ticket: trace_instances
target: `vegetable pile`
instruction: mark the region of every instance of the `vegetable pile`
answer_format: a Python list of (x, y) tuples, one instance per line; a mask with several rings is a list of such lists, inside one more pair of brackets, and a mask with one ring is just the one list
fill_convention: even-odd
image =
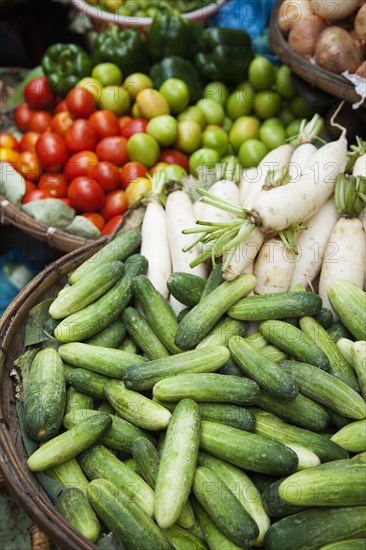
[(122, 0), (86, 0), (90, 5), (101, 8), (103, 10), (123, 16), (130, 17), (154, 17), (158, 13), (165, 13), (177, 15), (188, 12), (204, 8), (210, 4), (215, 3), (215, 0), (172, 0), (168, 1), (164, 0), (136, 0), (133, 2)]

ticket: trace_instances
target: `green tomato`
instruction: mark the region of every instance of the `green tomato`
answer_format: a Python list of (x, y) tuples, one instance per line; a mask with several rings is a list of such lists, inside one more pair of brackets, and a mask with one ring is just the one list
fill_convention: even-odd
[(201, 148), (194, 152), (191, 156), (189, 160), (189, 165), (190, 171), (194, 176), (198, 176), (197, 169), (198, 167), (203, 165), (209, 168), (213, 168), (217, 162), (219, 162), (220, 158), (220, 154), (215, 149), (207, 148)]
[(227, 116), (226, 115), (222, 124), (222, 126), (223, 130), (227, 133), (229, 133), (233, 125), (233, 120), (229, 117)]
[(120, 69), (117, 65), (113, 63), (105, 62), (97, 65), (93, 68), (91, 76), (97, 80), (101, 83), (103, 87), (111, 85), (118, 85), (122, 83), (122, 73)]
[(256, 167), (266, 155), (269, 151), (266, 145), (257, 139), (248, 139), (241, 145), (238, 156), (241, 164), (242, 168)]
[(229, 90), (227, 86), (221, 82), (217, 81), (213, 81), (206, 85), (203, 92), (203, 97), (207, 99), (211, 99), (222, 105), (224, 108), (226, 103), (229, 96)]
[(156, 163), (159, 157), (160, 153), (160, 148), (158, 143), (153, 137), (146, 133), (136, 133), (130, 137), (127, 143), (127, 148), (128, 156), (131, 161), (137, 161), (141, 163), (148, 168), (153, 167)]
[(298, 135), (299, 133), (300, 127), (303, 119), (294, 119), (286, 128), (286, 133), (288, 138), (294, 137)]
[(220, 154), (220, 157), (226, 153), (228, 147), (229, 141), (227, 133), (219, 126), (215, 125), (208, 125), (204, 131), (202, 135), (202, 144), (204, 148), (209, 148), (217, 150)]
[(235, 182), (239, 182), (241, 175), (242, 171), (239, 159), (236, 155), (226, 155), (221, 159), (220, 163), (224, 165), (225, 169), (225, 178)]
[(297, 97), (291, 101), (290, 104), (290, 108), (292, 112), (296, 118), (308, 118), (310, 119), (315, 113), (314, 109), (311, 108), (302, 97)]
[(274, 125), (275, 124), (281, 127), (284, 127), (284, 125), (282, 121), (279, 117), (270, 117), (262, 122), (262, 126), (270, 125)]
[(131, 98), (136, 98), (137, 95), (141, 90), (146, 89), (153, 88), (154, 86), (153, 82), (150, 77), (142, 73), (134, 73), (127, 76), (123, 83), (123, 86), (129, 94)]
[(89, 77), (84, 77), (75, 86), (80, 87), (87, 90), (94, 96), (97, 101), (100, 99), (102, 93), (103, 87), (101, 83), (97, 80), (95, 78)]
[(126, 90), (122, 86), (112, 85), (103, 88), (99, 102), (99, 106), (103, 109), (109, 110), (118, 116), (119, 116), (127, 112), (130, 106), (130, 97)]
[(229, 136), (230, 143), (237, 152), (241, 145), (245, 140), (253, 138), (258, 138), (259, 134), (260, 122), (254, 117), (244, 116), (238, 118), (234, 123), (230, 131)]
[(203, 114), (205, 119), (206, 124), (214, 124), (221, 125), (223, 122), (225, 117), (225, 113), (224, 109), (222, 105), (211, 99), (201, 99), (196, 104)]
[(254, 89), (249, 82), (243, 83), (232, 92), (229, 97), (226, 104), (226, 110), (228, 114), (232, 119), (236, 119), (242, 116), (250, 114), (253, 108), (254, 98), (255, 100), (256, 93)]
[(148, 134), (155, 138), (159, 145), (164, 146), (168, 146), (173, 144), (177, 138), (178, 130), (178, 124), (175, 118), (170, 115), (160, 115), (150, 120), (147, 126), (146, 130)]
[(258, 93), (254, 102), (254, 111), (256, 115), (260, 118), (264, 119), (276, 116), (280, 112), (282, 105), (282, 100), (279, 94), (271, 90), (265, 90)]
[(198, 149), (201, 145), (202, 133), (200, 125), (196, 122), (192, 120), (184, 120), (177, 123), (177, 136), (174, 146), (178, 149), (183, 152), (188, 154), (192, 153)]
[(178, 115), (178, 120), (179, 122), (185, 120), (192, 120), (198, 123), (202, 129), (205, 127), (206, 123), (205, 118), (201, 110), (196, 106), (189, 106), (183, 111)]
[(282, 145), (286, 142), (287, 137), (286, 130), (282, 127), (275, 123), (270, 125), (271, 124), (264, 125), (260, 128), (259, 135), (261, 141), (267, 146), (270, 151)]
[(295, 119), (295, 117), (290, 108), (288, 107), (290, 106), (285, 105), (279, 114), (279, 118), (283, 124), (285, 126), (286, 126)]
[(171, 112), (175, 114), (179, 113), (185, 109), (189, 103), (190, 99), (190, 94), (189, 89), (187, 85), (183, 80), (175, 78), (168, 78), (162, 85), (159, 90), (160, 92), (165, 98), (169, 105)]
[(276, 89), (279, 94), (284, 98), (288, 99), (292, 99), (297, 96), (297, 92), (296, 88), (293, 83), (291, 77), (291, 69), (287, 65), (283, 65), (277, 70), (276, 81)]
[(181, 166), (176, 164), (169, 164), (164, 168), (163, 169), (169, 181), (170, 180), (177, 181), (181, 181), (183, 177), (187, 174), (186, 170)]
[(275, 68), (270, 61), (266, 58), (262, 56), (257, 56), (251, 63), (249, 67), (248, 74), (250, 84), (258, 90), (265, 90), (271, 88), (275, 84), (276, 80), (276, 72)]

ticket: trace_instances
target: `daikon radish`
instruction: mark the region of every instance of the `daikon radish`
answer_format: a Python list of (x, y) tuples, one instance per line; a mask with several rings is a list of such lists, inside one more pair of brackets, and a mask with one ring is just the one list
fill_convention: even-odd
[(291, 282), (296, 260), (296, 254), (287, 248), (279, 238), (272, 238), (264, 243), (256, 260), (254, 266), (254, 274), (256, 277), (256, 286), (254, 290), (256, 294), (264, 294), (280, 292), (287, 292), (291, 286)]
[(352, 172), (353, 176), (361, 176), (366, 177), (366, 153), (364, 153), (356, 159), (355, 164), (354, 162), (353, 170)]
[(229, 265), (223, 274), (224, 280), (232, 280), (242, 274), (250, 272), (250, 268), (253, 269), (254, 261), (258, 254), (262, 246), (264, 239), (264, 234), (259, 229), (255, 229), (251, 234), (251, 235), (241, 242), (235, 252), (234, 256), (231, 260)]
[(304, 143), (295, 149), (291, 157), (289, 165), (288, 174), (293, 182), (299, 181), (310, 160), (317, 150), (317, 149), (313, 144), (309, 143)]
[[(231, 202), (234, 204), (239, 205), (239, 190), (237, 185), (233, 182), (229, 180), (220, 180), (211, 186), (208, 191), (218, 197)], [(201, 214), (200, 220), (216, 223), (225, 222), (233, 218), (233, 214), (226, 212), (219, 208), (206, 204)]]
[(257, 181), (259, 177), (258, 171), (256, 167), (252, 167), (250, 168), (244, 169), (238, 186), (239, 190), (239, 204), (243, 204), (247, 197), (250, 196), (252, 186), (255, 186)]
[(205, 210), (206, 206), (205, 203), (203, 203), (201, 199), (199, 199), (193, 203), (193, 207), (194, 215), (196, 220), (203, 220), (203, 214)]

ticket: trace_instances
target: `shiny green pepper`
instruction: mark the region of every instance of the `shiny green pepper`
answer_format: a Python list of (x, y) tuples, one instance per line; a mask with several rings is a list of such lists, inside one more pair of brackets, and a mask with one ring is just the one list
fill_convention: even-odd
[(65, 97), (69, 90), (73, 88), (82, 77), (90, 76), (92, 68), (92, 63), (90, 58), (86, 52), (80, 47), (74, 44), (70, 44), (56, 43), (48, 48), (43, 57), (41, 62), (43, 71), (47, 77), (50, 85), (61, 97)]

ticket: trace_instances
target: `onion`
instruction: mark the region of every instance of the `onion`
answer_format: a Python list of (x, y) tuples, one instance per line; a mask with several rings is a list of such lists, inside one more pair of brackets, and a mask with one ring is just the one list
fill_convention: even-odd
[(360, 4), (360, 0), (309, 0), (313, 11), (318, 15), (327, 20), (332, 21), (337, 21), (343, 19), (351, 14), (356, 11)]
[(347, 31), (339, 27), (333, 26), (323, 31), (319, 38), (315, 52), (315, 58), (318, 65), (323, 68), (332, 72), (339, 74), (347, 70), (351, 73), (355, 72), (362, 62), (360, 49)]
[(312, 57), (315, 52), (316, 45), (320, 35), (326, 28), (326, 24), (324, 20), (318, 16), (314, 15), (309, 15), (295, 24), (290, 31), (288, 38), (288, 42), (291, 49), (303, 57), (308, 58)]
[(366, 4), (363, 4), (362, 6), (357, 13), (354, 24), (354, 29), (357, 36), (362, 42), (366, 42)]
[(278, 24), (280, 28), (284, 33), (290, 31), (294, 24), (298, 22), (308, 15), (312, 13), (309, 0), (284, 0), (281, 5), (279, 9), (278, 18)]
[(360, 77), (366, 79), (366, 61), (363, 61), (361, 65), (358, 68), (355, 74)]

